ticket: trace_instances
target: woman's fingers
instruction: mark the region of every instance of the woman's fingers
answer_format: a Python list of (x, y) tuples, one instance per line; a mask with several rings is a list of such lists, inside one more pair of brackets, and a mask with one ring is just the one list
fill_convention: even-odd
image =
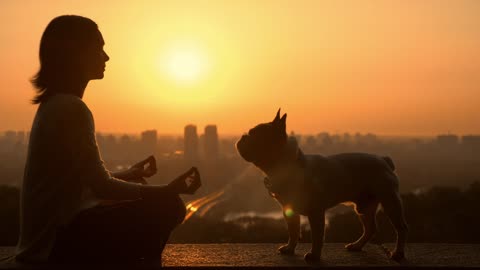
[[(132, 166), (132, 168), (135, 168), (142, 177), (150, 177), (154, 175), (157, 171), (156, 161), (155, 157), (152, 155), (147, 158), (146, 159), (139, 162)], [(147, 165), (146, 169), (145, 165)]]
[(148, 158), (146, 159), (141, 161), (135, 164), (133, 167), (142, 168), (143, 168), (144, 165), (150, 162), (150, 158)]
[(148, 177), (152, 176), (157, 172), (156, 159), (155, 160), (154, 156), (151, 156), (146, 159), (147, 163), (148, 161), (148, 166), (147, 168), (143, 170), (145, 176)]
[(153, 155), (148, 158), (149, 159), (149, 163), (151, 167), (155, 172), (157, 171), (156, 160), (154, 156)]
[(201, 182), (200, 175), (197, 169), (195, 168), (194, 174), (192, 178), (192, 180), (190, 184), (187, 188), (187, 192), (188, 194), (192, 194), (196, 192), (201, 186)]
[(184, 194), (193, 194), (201, 185), (201, 183), (199, 173), (197, 168), (196, 167), (192, 167), (184, 173), (172, 181), (169, 185), (173, 186), (175, 190), (179, 193)]
[(181, 179), (185, 181), (188, 176), (192, 175), (193, 171), (194, 173), (196, 169), (197, 170), (195, 167), (192, 167), (184, 173), (177, 178), (180, 179)]

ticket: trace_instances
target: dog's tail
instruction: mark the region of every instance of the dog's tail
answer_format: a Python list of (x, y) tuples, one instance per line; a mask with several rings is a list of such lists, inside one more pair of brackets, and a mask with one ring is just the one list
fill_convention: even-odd
[(395, 165), (393, 161), (390, 157), (386, 156), (383, 157), (383, 158), (388, 165), (391, 170), (394, 171), (395, 169)]

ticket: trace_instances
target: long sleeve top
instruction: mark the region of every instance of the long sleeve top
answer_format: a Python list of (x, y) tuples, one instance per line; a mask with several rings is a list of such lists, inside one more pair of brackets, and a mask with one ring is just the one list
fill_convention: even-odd
[(91, 112), (83, 101), (77, 96), (66, 94), (56, 94), (39, 105), (32, 125), (21, 193), (20, 236), (16, 252), (16, 260), (34, 262), (47, 260), (55, 241), (57, 229), (71, 221), (74, 216), (81, 211), (97, 205), (100, 199), (117, 199), (122, 200), (137, 199), (141, 197), (142, 185), (126, 182), (112, 177), (110, 173), (105, 167), (97, 147), (94, 122)]

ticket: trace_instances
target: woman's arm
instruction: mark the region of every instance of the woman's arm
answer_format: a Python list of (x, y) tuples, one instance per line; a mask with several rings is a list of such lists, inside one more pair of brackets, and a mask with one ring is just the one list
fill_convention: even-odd
[(115, 178), (123, 180), (128, 182), (144, 184), (144, 185), (149, 183), (143, 178), (144, 177), (139, 176), (137, 172), (131, 168), (125, 170), (114, 172), (110, 172), (111, 176)]
[(139, 183), (144, 184), (148, 184), (144, 178), (153, 176), (157, 172), (156, 161), (153, 155), (148, 157), (148, 158), (137, 163), (128, 169), (121, 171), (115, 172), (111, 172), (111, 175), (116, 178), (131, 182)]
[[(76, 171), (81, 174), (84, 181), (100, 199), (118, 199), (122, 200), (135, 199), (152, 196), (161, 196), (165, 193), (172, 193), (176, 194), (183, 193), (193, 194), (200, 186), (200, 177), (197, 169), (193, 168), (183, 174), (166, 186), (154, 185), (143, 185), (126, 182), (114, 177), (105, 167), (96, 143), (94, 122), (91, 113), (83, 102), (79, 101), (81, 103), (70, 107), (71, 111), (73, 115), (65, 126), (65, 131), (71, 139), (69, 144), (72, 150), (73, 164), (77, 167)], [(155, 159), (151, 156), (145, 160), (138, 163), (133, 166), (134, 175), (138, 173), (141, 178), (153, 175), (156, 171)], [(128, 177), (132, 176), (131, 171), (122, 175)], [(187, 179), (192, 179), (192, 181), (187, 183)]]
[(128, 181), (135, 178), (134, 175), (134, 174), (131, 169), (131, 168), (124, 170), (115, 172), (111, 172), (112, 177), (120, 179), (126, 181)]

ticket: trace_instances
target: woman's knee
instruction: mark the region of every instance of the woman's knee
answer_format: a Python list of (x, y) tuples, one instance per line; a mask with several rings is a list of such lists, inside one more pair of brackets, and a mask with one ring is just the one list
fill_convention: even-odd
[(143, 201), (143, 208), (147, 211), (149, 216), (151, 216), (151, 219), (155, 220), (163, 224), (171, 224), (175, 226), (182, 223), (185, 217), (186, 213), (186, 208), (185, 204), (178, 194), (174, 194), (156, 198)]

